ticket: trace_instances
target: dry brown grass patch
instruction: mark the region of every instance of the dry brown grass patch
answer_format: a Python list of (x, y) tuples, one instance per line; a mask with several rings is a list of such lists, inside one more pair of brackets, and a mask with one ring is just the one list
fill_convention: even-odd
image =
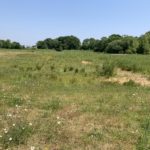
[(117, 69), (117, 73), (116, 76), (108, 79), (104, 79), (107, 81), (114, 82), (120, 83), (118, 84), (123, 84), (130, 81), (134, 81), (135, 83), (140, 85), (143, 86), (150, 86), (150, 82), (147, 78), (147, 77), (143, 75), (138, 73), (134, 73), (130, 71), (126, 71), (119, 69)]

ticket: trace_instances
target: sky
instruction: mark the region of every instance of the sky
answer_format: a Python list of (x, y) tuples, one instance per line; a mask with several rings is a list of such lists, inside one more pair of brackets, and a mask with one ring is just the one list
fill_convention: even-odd
[(13, 41), (17, 41), (25, 45), (34, 45), (37, 41), (42, 40), (46, 38), (55, 38), (59, 36), (74, 35), (83, 40), (83, 39), (93, 37), (99, 39), (104, 36), (108, 36), (115, 33), (115, 34), (128, 35), (139, 36), (150, 30), (150, 10), (149, 8), (150, 4), (150, 0), (0, 0), (0, 39), (10, 39)]

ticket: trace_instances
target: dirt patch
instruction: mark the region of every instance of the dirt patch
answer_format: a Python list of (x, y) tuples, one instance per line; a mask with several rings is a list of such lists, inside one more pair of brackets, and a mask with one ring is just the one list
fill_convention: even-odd
[(85, 65), (91, 65), (93, 63), (89, 61), (84, 61), (84, 59), (81, 63)]
[(138, 73), (134, 73), (130, 71), (126, 71), (119, 69), (117, 69), (117, 75), (114, 77), (108, 79), (108, 80), (106, 81), (117, 82), (121, 84), (123, 84), (131, 80), (138, 84), (140, 84), (142, 86), (150, 86), (150, 79), (149, 81), (147, 77), (143, 75)]

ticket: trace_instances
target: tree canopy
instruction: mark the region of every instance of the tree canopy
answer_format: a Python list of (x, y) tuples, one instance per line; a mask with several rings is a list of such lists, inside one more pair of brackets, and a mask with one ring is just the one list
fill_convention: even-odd
[(48, 49), (63, 50), (75, 50), (80, 49), (81, 43), (79, 39), (77, 37), (73, 36), (62, 36), (60, 37), (59, 37), (55, 39), (48, 38), (43, 41), (38, 41), (37, 44), (36, 43), (38, 49)]
[(22, 45), (18, 42), (12, 42), (9, 40), (0, 40), (0, 48), (9, 49), (22, 49), (25, 47)]
[[(80, 40), (80, 39), (75, 36), (72, 35), (68, 36), (61, 36), (54, 39), (50, 38), (46, 38), (45, 40), (38, 41), (35, 46), (31, 46), (35, 49), (47, 49), (60, 51), (65, 50), (91, 50), (96, 52), (111, 53), (120, 54), (118, 53), (127, 54), (150, 54), (150, 32), (146, 32), (145, 34), (140, 36), (141, 37), (137, 37), (125, 35), (113, 34), (107, 37), (102, 37), (101, 39), (89, 38), (84, 39), (82, 43)], [(22, 49), (26, 47), (22, 45), (18, 42), (12, 42), (9, 40), (0, 40), (0, 48), (11, 49)]]

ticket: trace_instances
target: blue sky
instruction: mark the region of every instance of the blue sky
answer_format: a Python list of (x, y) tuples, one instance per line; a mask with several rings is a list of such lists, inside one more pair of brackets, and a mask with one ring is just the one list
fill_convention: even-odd
[(59, 36), (66, 35), (74, 35), (78, 37), (82, 40), (89, 37), (101, 38), (103, 36), (107, 36), (114, 33), (122, 34), (126, 34), (138, 36), (150, 30), (150, 0), (0, 0), (0, 39), (9, 39), (14, 40), (26, 45), (30, 45), (35, 44), (38, 40), (42, 40), (48, 37), (55, 38)]

